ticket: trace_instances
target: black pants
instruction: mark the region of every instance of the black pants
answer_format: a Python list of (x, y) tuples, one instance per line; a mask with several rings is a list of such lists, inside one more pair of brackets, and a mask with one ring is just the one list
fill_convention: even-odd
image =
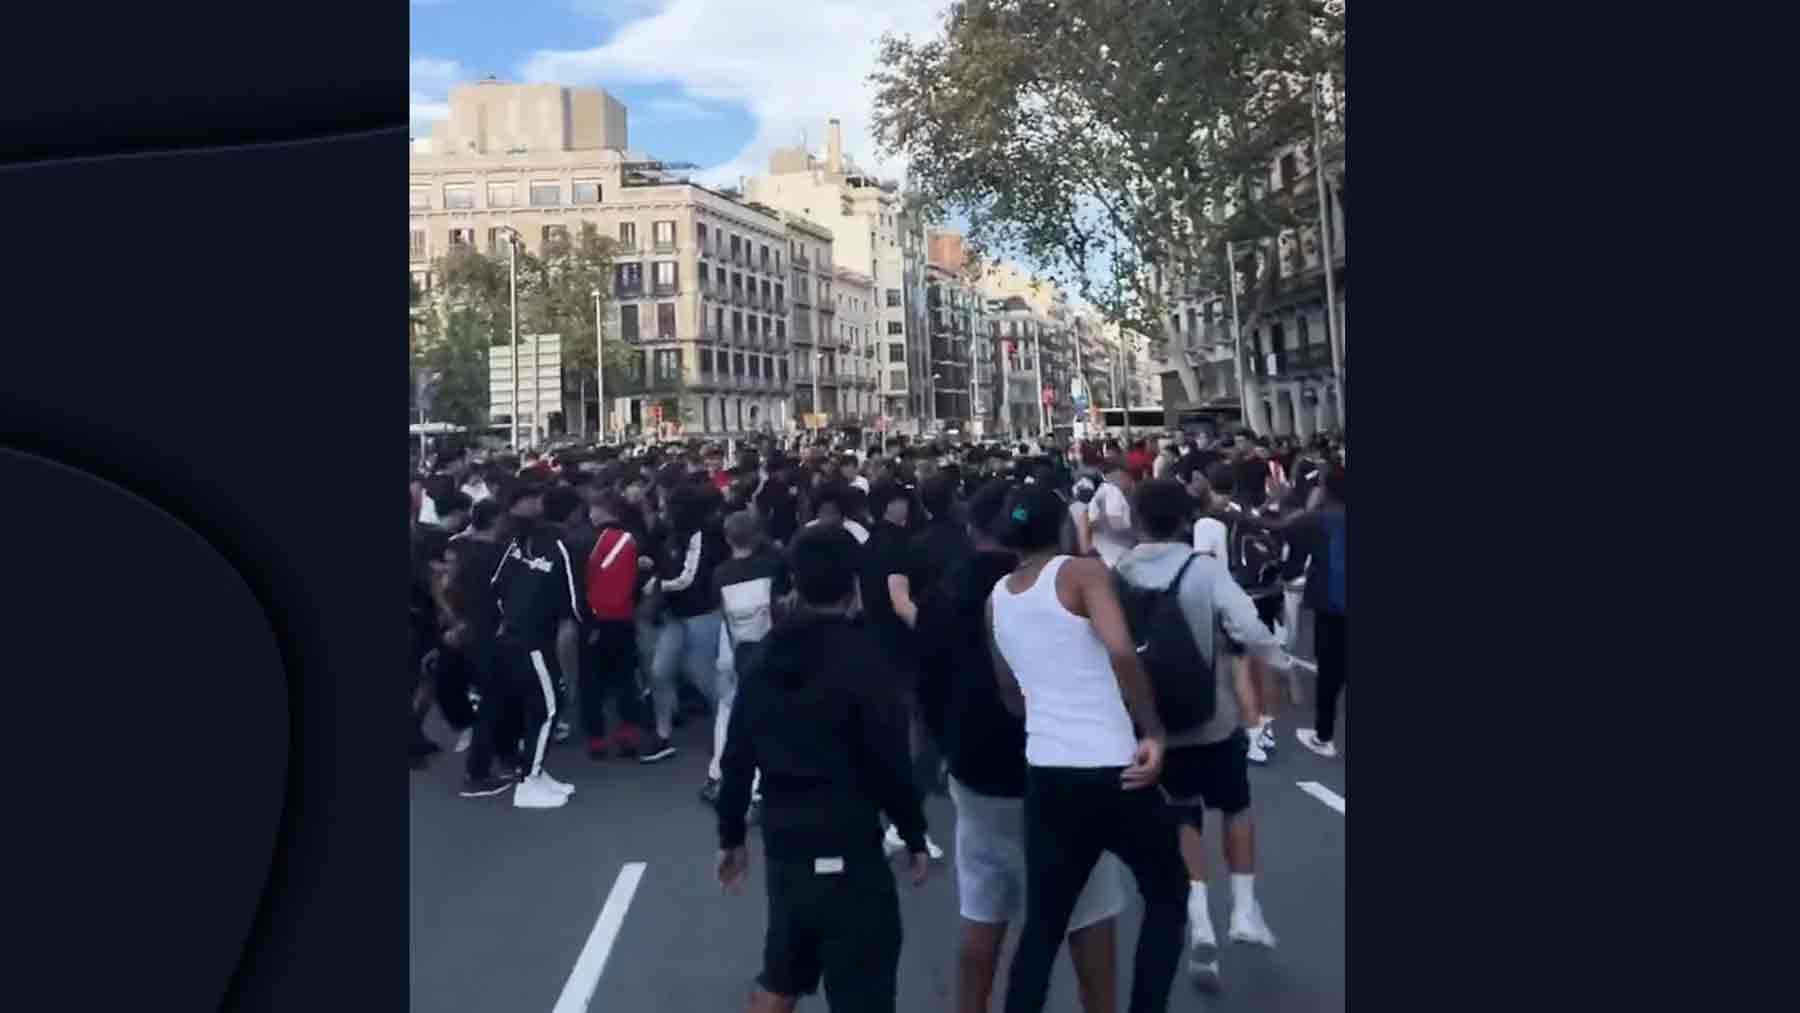
[(638, 681), (638, 649), (635, 622), (626, 621), (598, 621), (590, 625), (588, 635), (584, 637), (579, 696), (584, 725), (589, 739), (605, 738), (606, 731), (606, 702), (613, 700), (619, 723), (644, 728), (648, 722)]
[(1317, 668), (1316, 717), (1316, 734), (1321, 741), (1330, 742), (1334, 734), (1338, 697), (1347, 680), (1347, 616), (1330, 614), (1322, 609), (1314, 612), (1314, 649)]
[(496, 754), (509, 768), (517, 765), (518, 746), (522, 733), (522, 715), (521, 696), (503, 669), (498, 646), (489, 641), (465, 646), (462, 652), (470, 677), (480, 696), (480, 704), (474, 714), (474, 732), (466, 761), (465, 774), (472, 780), (485, 777), (491, 773)]
[(1129, 1008), (1132, 1013), (1165, 1013), (1179, 958), (1186, 915), (1187, 875), (1180, 855), (1174, 814), (1155, 787), (1129, 791), (1120, 787), (1121, 768), (1045, 768), (1029, 767), (1024, 803), (1026, 868), (1026, 916), (1010, 971), (1005, 1013), (1038, 1013), (1043, 1009), (1054, 960), (1066, 934), (1073, 908), (1103, 850), (1117, 855), (1130, 869), (1144, 900), (1145, 910), (1136, 951)]
[(890, 865), (878, 857), (844, 861), (842, 871), (821, 873), (812, 859), (776, 858), (769, 859), (766, 872), (769, 905), (763, 969), (757, 980), (764, 990), (783, 997), (811, 994), (823, 980), (829, 1010), (833, 1013), (895, 1013), (898, 963), (903, 937), (898, 898)]
[(468, 690), (475, 681), (473, 667), (466, 650), (445, 645), (440, 646), (436, 670), (436, 687), (435, 694), (438, 706), (448, 724), (458, 731), (470, 728), (475, 720), (475, 711), (468, 698)]
[(523, 753), (521, 765), (527, 775), (539, 773), (552, 733), (552, 725), (557, 713), (556, 685), (560, 677), (553, 638), (540, 645), (524, 645), (502, 638), (499, 647), (499, 662), (502, 677), (519, 702), (523, 720)]

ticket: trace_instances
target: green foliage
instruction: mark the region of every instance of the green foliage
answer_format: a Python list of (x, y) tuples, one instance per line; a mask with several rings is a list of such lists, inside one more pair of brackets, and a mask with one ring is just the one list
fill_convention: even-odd
[(467, 307), (455, 307), (440, 316), (436, 311), (422, 314), (419, 323), (414, 357), (415, 369), (423, 376), (432, 392), (430, 414), (433, 421), (442, 421), (465, 427), (484, 427), (488, 421), (489, 393), (488, 363), (489, 347), (488, 334), (477, 315)]
[(969, 220), (971, 245), (987, 253), (1022, 252), (1116, 323), (1155, 337), (1164, 334), (1164, 294), (1156, 276), (1182, 279), (1201, 290), (1224, 291), (1226, 241), (1252, 244), (1300, 222), (1302, 212), (1260, 186), (1276, 147), (1310, 136), (1312, 83), (1332, 82), (1328, 94), (1343, 95), (1343, 3), (1339, 0), (966, 0), (949, 7), (939, 36), (924, 42), (884, 36), (876, 74), (875, 134), (885, 150), (905, 158), (923, 211), (938, 216), (957, 211)]

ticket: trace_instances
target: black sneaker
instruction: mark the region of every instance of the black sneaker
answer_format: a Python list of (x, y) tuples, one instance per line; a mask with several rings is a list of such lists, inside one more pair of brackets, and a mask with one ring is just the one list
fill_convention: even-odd
[(666, 738), (659, 737), (652, 740), (651, 745), (642, 754), (639, 758), (640, 763), (655, 763), (673, 756), (676, 752), (676, 748), (670, 740)]
[(515, 778), (503, 775), (490, 775), (484, 778), (474, 779), (465, 778), (463, 785), (459, 792), (460, 797), (467, 798), (487, 797), (503, 793), (515, 783)]
[(701, 801), (709, 805), (716, 804), (720, 793), (720, 781), (709, 777), (706, 782), (700, 790), (699, 795)]

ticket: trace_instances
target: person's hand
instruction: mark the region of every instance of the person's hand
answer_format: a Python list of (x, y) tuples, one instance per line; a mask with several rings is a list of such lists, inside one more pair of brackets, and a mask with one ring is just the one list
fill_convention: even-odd
[(1159, 780), (1163, 762), (1164, 744), (1160, 738), (1147, 738), (1139, 740), (1131, 764), (1123, 771), (1121, 777), (1122, 785), (1125, 790), (1137, 790), (1152, 786)]
[(641, 571), (649, 571), (655, 566), (654, 561), (648, 557), (644, 556), (640, 556), (638, 560), (638, 569)]
[(718, 883), (725, 892), (734, 894), (740, 891), (747, 870), (748, 862), (746, 848), (741, 845), (731, 849), (722, 849), (717, 853), (716, 876)]
[(921, 851), (909, 852), (909, 862), (912, 886), (920, 887), (928, 880), (930, 864), (928, 853)]

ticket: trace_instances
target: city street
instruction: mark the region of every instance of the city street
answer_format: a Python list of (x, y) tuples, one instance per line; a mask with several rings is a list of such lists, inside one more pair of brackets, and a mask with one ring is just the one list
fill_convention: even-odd
[[(760, 960), (765, 910), (759, 836), (753, 831), (749, 880), (741, 895), (724, 896), (712, 878), (716, 841), (712, 812), (696, 798), (707, 760), (707, 731), (694, 722), (676, 734), (682, 753), (661, 765), (589, 761), (575, 739), (551, 750), (547, 767), (579, 789), (566, 808), (548, 811), (515, 810), (508, 795), (469, 801), (456, 796), (463, 758), (446, 751), (413, 778), (411, 794), (411, 1008), (418, 1013), (532, 1013), (714, 1011), (741, 1009)], [(1278, 720), (1279, 749), (1268, 767), (1252, 768), (1260, 901), (1280, 944), (1273, 952), (1229, 943), (1223, 947), (1221, 993), (1199, 994), (1183, 976), (1176, 985), (1170, 1009), (1310, 1013), (1344, 1009), (1345, 747), (1347, 721), (1339, 720), (1340, 759), (1323, 761), (1294, 742), (1293, 728), (1311, 724), (1310, 711), (1289, 707)], [(946, 798), (932, 798), (926, 814), (946, 855), (923, 888), (899, 888), (906, 936), (901, 964), (898, 1008), (906, 1013), (940, 1013), (950, 1008), (954, 980), (957, 913), (952, 857), (954, 810)], [(1124, 1008), (1141, 908), (1134, 891), (1119, 931), (1120, 1010)], [(1210, 822), (1207, 853), (1213, 869), (1212, 914), (1222, 942), (1229, 912), (1229, 891)], [(1073, 976), (1065, 953), (1059, 962), (1047, 1010), (1076, 1010)], [(444, 744), (455, 738), (434, 716), (428, 732)], [(992, 1004), (1000, 1009), (1010, 945)], [(826, 1008), (818, 995), (801, 1003), (801, 1010)], [(603, 961), (590, 1005), (581, 1002)], [(1300, 673), (1309, 696), (1312, 676)]]

